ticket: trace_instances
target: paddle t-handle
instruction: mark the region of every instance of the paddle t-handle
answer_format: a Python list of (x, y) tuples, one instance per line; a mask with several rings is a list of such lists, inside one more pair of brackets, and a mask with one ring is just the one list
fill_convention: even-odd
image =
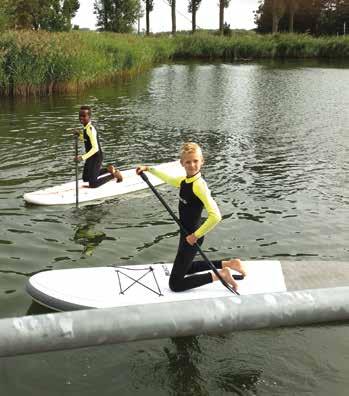
[[(186, 236), (190, 234), (188, 232), (182, 224), (179, 219), (168, 205), (149, 180), (146, 174), (142, 170), (139, 174), (142, 179), (146, 182), (149, 187), (164, 206)], [(208, 263), (212, 270), (221, 282), (228, 290), (237, 295), (240, 294), (235, 290), (222, 278), (217, 269), (202, 250), (199, 244), (195, 242), (195, 246), (205, 261)]]

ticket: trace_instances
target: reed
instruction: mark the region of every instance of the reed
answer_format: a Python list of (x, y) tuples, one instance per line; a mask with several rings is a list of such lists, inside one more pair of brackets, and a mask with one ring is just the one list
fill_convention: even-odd
[(323, 37), (315, 38), (305, 34), (258, 35), (254, 33), (234, 33), (228, 37), (223, 37), (207, 32), (199, 32), (195, 34), (179, 34), (174, 37), (164, 35), (145, 37), (123, 34), (88, 32), (53, 33), (41, 31), (7, 31), (0, 34), (0, 96), (50, 95), (56, 92), (72, 92), (81, 90), (93, 84), (98, 84), (118, 78), (127, 78), (139, 73), (157, 63), (175, 59), (221, 59), (227, 61), (236, 61), (245, 59), (310, 58), (349, 58), (349, 37)]
[(4, 96), (15, 95), (25, 96), (30, 95), (47, 95), (57, 92), (69, 92), (81, 90), (92, 84), (99, 83), (120, 77), (131, 76), (149, 67), (156, 62), (168, 60), (174, 54), (174, 47), (170, 41), (162, 39), (158, 40), (147, 39), (131, 35), (122, 35), (107, 33), (85, 32), (57, 33), (22, 31), (10, 31), (0, 35), (0, 95)]
[(301, 58), (338, 58), (349, 57), (349, 37), (322, 37), (316, 38), (306, 34), (279, 34), (275, 35), (239, 34), (234, 34), (229, 37), (221, 37), (206, 33), (205, 34), (187, 35), (178, 36), (176, 39), (176, 57), (187, 58), (189, 59), (193, 57), (211, 59), (221, 59), (231, 61), (245, 59), (260, 59), (267, 58), (271, 59), (284, 58), (292, 59)]

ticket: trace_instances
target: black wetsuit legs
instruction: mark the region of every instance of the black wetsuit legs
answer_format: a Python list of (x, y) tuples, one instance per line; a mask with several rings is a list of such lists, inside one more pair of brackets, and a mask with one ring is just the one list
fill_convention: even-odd
[[(178, 250), (170, 276), (169, 285), (172, 291), (178, 292), (198, 287), (212, 282), (212, 278), (211, 273), (198, 274), (187, 276), (189, 274), (193, 274), (197, 272), (206, 271), (211, 269), (208, 263), (204, 261), (198, 261), (192, 262), (198, 250), (196, 246), (192, 246), (187, 243), (184, 236), (181, 234)], [(221, 261), (214, 261), (213, 264), (218, 268), (222, 268)], [(198, 244), (201, 245), (204, 239), (202, 238), (198, 240)]]
[(98, 156), (93, 155), (93, 156), (87, 159), (84, 166), (83, 175), (83, 182), (89, 182), (89, 188), (96, 188), (100, 186), (113, 179), (113, 175), (110, 174), (102, 178), (98, 179), (98, 176), (108, 173), (108, 170), (105, 168), (101, 169), (102, 163), (102, 157)]
[[(207, 271), (212, 269), (210, 265), (205, 261), (193, 261), (191, 266), (187, 274), (193, 274), (198, 272)], [(222, 269), (222, 260), (210, 260), (213, 265), (218, 269)]]

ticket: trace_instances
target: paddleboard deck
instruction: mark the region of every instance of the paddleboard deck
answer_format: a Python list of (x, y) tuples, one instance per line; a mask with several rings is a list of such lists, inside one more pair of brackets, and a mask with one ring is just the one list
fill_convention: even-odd
[[(131, 169), (122, 171), (123, 179), (122, 183), (116, 183), (116, 181), (112, 180), (97, 188), (88, 188), (88, 184), (79, 179), (78, 186), (78, 194), (79, 202), (85, 202), (110, 198), (120, 195), (129, 193), (148, 188), (148, 185), (136, 174), (135, 169)], [(71, 182), (55, 186), (24, 194), (23, 198), (28, 203), (38, 205), (60, 205), (75, 204), (76, 200), (76, 182)], [(174, 161), (157, 165), (158, 168), (175, 175), (185, 175), (184, 168), (180, 165), (179, 161)], [(150, 173), (148, 176), (152, 184), (156, 186), (164, 182)]]
[[(29, 278), (26, 285), (27, 292), (37, 303), (58, 311), (65, 311), (92, 308), (102, 308), (128, 306), (143, 304), (169, 303), (177, 301), (186, 301), (190, 300), (197, 301), (201, 299), (233, 296), (219, 281), (194, 289), (183, 292), (172, 292), (169, 288), (169, 278), (173, 264), (152, 264), (146, 265), (84, 268), (56, 270), (40, 272)], [(279, 261), (244, 261), (249, 275), (242, 280), (238, 280), (240, 295), (281, 292), (287, 290), (281, 265)]]

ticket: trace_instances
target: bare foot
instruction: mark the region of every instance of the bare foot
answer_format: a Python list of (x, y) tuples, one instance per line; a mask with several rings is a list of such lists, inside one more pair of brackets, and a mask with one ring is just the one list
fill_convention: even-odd
[(113, 175), (117, 182), (118, 183), (123, 181), (123, 177), (121, 173), (118, 169), (116, 169)]
[(122, 182), (123, 178), (123, 177), (120, 171), (112, 165), (108, 165), (107, 169), (113, 176), (117, 183)]
[(243, 264), (240, 260), (241, 259), (233, 259), (226, 261), (222, 261), (222, 268), (229, 268), (235, 270), (241, 274), (245, 277), (247, 274), (246, 270)]
[[(238, 289), (238, 284), (233, 278), (230, 272), (230, 269), (226, 267), (226, 268), (219, 270), (220, 277), (233, 287), (234, 291)], [(215, 281), (219, 279), (218, 276), (213, 273), (212, 276), (212, 280)]]

